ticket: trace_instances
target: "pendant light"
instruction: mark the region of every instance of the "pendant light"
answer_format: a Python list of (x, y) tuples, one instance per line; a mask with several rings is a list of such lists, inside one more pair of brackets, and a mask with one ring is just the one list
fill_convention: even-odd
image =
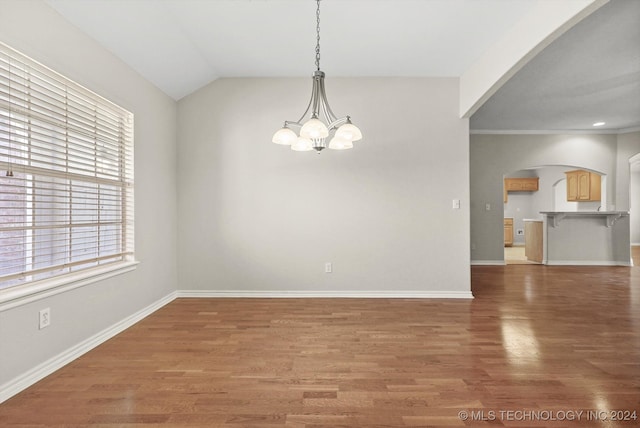
[[(314, 150), (319, 154), (323, 149), (344, 150), (353, 148), (353, 142), (362, 139), (362, 134), (358, 127), (352, 124), (350, 116), (345, 116), (341, 118), (337, 118), (329, 106), (326, 95), (324, 82), (325, 74), (320, 68), (320, 0), (316, 0), (317, 5), (316, 14), (316, 40), (315, 59), (316, 71), (312, 74), (313, 82), (311, 98), (305, 111), (297, 121), (285, 121), (284, 126), (273, 135), (272, 142), (277, 144), (290, 146), (293, 151), (310, 151)], [(299, 129), (298, 135), (292, 128)]]

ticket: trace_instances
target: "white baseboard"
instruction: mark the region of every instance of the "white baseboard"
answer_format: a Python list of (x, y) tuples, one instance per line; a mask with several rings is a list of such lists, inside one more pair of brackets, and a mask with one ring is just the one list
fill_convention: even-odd
[(546, 264), (550, 266), (622, 266), (629, 267), (633, 265), (631, 261), (626, 262), (618, 261), (577, 261), (571, 260), (567, 261), (559, 260), (561, 261), (556, 260), (552, 261), (547, 261)]
[(471, 260), (471, 265), (474, 266), (503, 266), (507, 263), (503, 260)]
[(358, 291), (267, 291), (245, 290), (179, 290), (176, 297), (189, 298), (391, 298), (414, 299), (473, 299), (472, 291)]
[(46, 361), (23, 374), (9, 381), (4, 384), (0, 385), (0, 404), (39, 381), (74, 360), (125, 330), (149, 315), (172, 301), (176, 298), (176, 292), (173, 292), (168, 295), (102, 331)]

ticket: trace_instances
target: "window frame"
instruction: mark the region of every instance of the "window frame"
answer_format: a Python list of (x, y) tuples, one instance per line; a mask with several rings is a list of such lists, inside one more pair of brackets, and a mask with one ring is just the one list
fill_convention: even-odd
[[(134, 233), (134, 115), (116, 104), (8, 46), (0, 41), (0, 118), (4, 123), (0, 138), (0, 171), (9, 175), (9, 171), (21, 172), (18, 186), (7, 180), (3, 185), (26, 190), (24, 208), (35, 202), (37, 196), (29, 194), (29, 181), (34, 185), (39, 179), (48, 186), (49, 209), (42, 207), (32, 221), (20, 220), (21, 226), (7, 226), (26, 231), (18, 240), (25, 249), (31, 246), (28, 230), (57, 228), (70, 235), (67, 243), (60, 244), (55, 231), (45, 238), (45, 258), (59, 256), (56, 251), (64, 255), (61, 263), (50, 261), (40, 270), (47, 276), (33, 279), (34, 273), (26, 268), (36, 256), (25, 255), (25, 266), (22, 273), (4, 273), (4, 284), (21, 274), (27, 282), (0, 287), (0, 311), (128, 272), (136, 268)], [(77, 216), (92, 216), (93, 235), (73, 239), (74, 230), (82, 230), (84, 223), (74, 220)], [(78, 185), (87, 192), (82, 201), (86, 204), (76, 208), (72, 199), (74, 190)], [(32, 120), (47, 123), (39, 129), (44, 131), (46, 138), (33, 137), (31, 131)], [(0, 207), (4, 215), (10, 216), (13, 200), (7, 197)], [(85, 136), (70, 142), (70, 133), (87, 133), (91, 130), (95, 134), (89, 138)], [(51, 154), (39, 155), (40, 162), (31, 157), (32, 150), (42, 150), (43, 145)], [(74, 250), (95, 251), (96, 256), (80, 256), (74, 260)], [(100, 238), (103, 230), (108, 231), (111, 242)], [(62, 192), (64, 202), (58, 202), (57, 192)], [(32, 80), (44, 83), (33, 88)], [(66, 150), (61, 161), (59, 148)], [(100, 199), (105, 191), (111, 198)], [(36, 224), (46, 217), (45, 226)], [(69, 150), (76, 150), (77, 157), (69, 154)], [(13, 259), (19, 262), (20, 256), (10, 255)], [(87, 157), (87, 149), (96, 153)], [(27, 121), (30, 132), (25, 133)], [(20, 128), (14, 124), (23, 121)], [(21, 90), (14, 89), (22, 83)], [(100, 216), (109, 217), (109, 222)]]

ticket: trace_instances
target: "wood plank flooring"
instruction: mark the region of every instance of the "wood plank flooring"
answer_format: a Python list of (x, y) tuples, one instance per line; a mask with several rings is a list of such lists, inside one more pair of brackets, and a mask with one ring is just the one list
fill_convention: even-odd
[[(0, 406), (0, 426), (43, 427), (151, 427), (329, 427), (480, 426), (545, 427), (640, 426), (640, 267), (559, 267), (513, 265), (501, 267), (472, 267), (474, 301), (385, 299), (179, 299)], [(635, 412), (639, 420), (611, 421), (613, 410)]]

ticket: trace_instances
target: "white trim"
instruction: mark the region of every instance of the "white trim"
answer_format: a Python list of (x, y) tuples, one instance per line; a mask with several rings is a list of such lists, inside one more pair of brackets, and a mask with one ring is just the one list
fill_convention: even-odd
[(622, 133), (621, 130), (615, 129), (584, 130), (499, 130), (477, 129), (472, 129), (468, 132), (472, 135), (591, 135), (595, 134), (600, 135), (616, 135)]
[(170, 294), (98, 333), (42, 363), (32, 369), (0, 386), (0, 404), (71, 362), (101, 344), (110, 339), (172, 301), (176, 298), (176, 291)]
[(599, 129), (577, 130), (509, 130), (474, 129), (469, 130), (470, 135), (582, 135), (617, 135), (631, 133), (640, 131), (640, 126), (638, 127), (634, 127), (615, 129)]
[(474, 266), (503, 266), (507, 263), (503, 260), (471, 260), (471, 265)]
[(631, 260), (627, 262), (619, 261), (600, 261), (578, 260), (556, 260), (552, 261), (547, 261), (545, 265), (554, 266), (624, 266), (628, 267), (632, 266)]
[(631, 243), (632, 248), (634, 246), (640, 246), (640, 242), (638, 243)]
[(178, 298), (388, 298), (411, 299), (473, 299), (472, 291), (326, 291), (272, 290), (268, 291), (246, 290), (180, 290), (176, 293)]
[(118, 275), (135, 270), (139, 262), (137, 261), (128, 261), (130, 262), (115, 263), (96, 268), (83, 270), (77, 272), (39, 281), (22, 286), (12, 287), (6, 289), (0, 290), (0, 312), (4, 311), (42, 299), (56, 295)]
[(640, 132), (640, 126), (635, 127), (623, 128), (618, 130), (618, 134), (623, 134), (636, 132)]

